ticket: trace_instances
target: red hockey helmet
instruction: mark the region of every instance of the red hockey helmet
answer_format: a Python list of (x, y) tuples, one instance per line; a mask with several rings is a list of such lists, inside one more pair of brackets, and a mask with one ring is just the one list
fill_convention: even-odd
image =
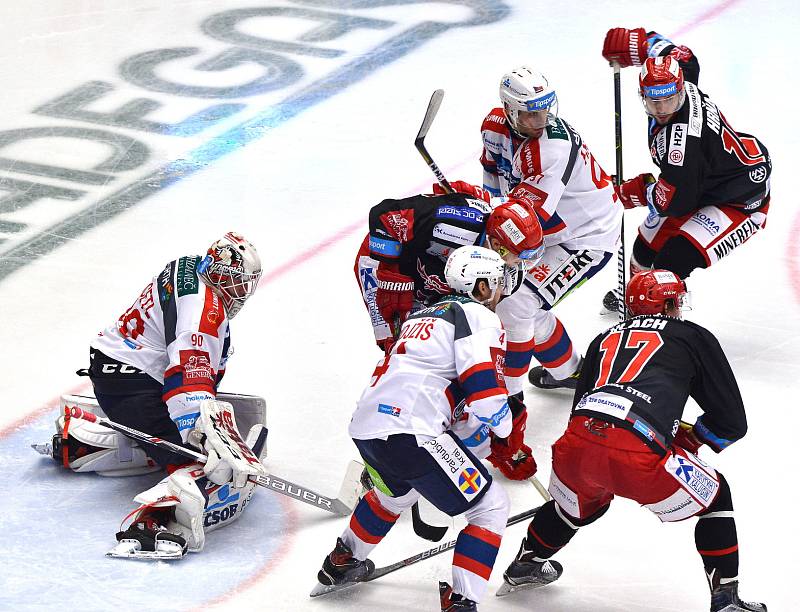
[(487, 236), (493, 240), (493, 248), (509, 263), (507, 256), (510, 254), (521, 260), (529, 267), (535, 266), (541, 258), (544, 252), (543, 234), (541, 226), (535, 213), (529, 206), (516, 199), (510, 199), (493, 209), (488, 218), (486, 229)]
[(648, 115), (653, 117), (661, 124), (666, 123), (674, 113), (680, 110), (685, 100), (685, 92), (683, 72), (677, 60), (671, 56), (661, 56), (646, 59), (642, 67), (639, 78), (639, 93)]
[(666, 301), (671, 300), (676, 308), (680, 308), (687, 305), (686, 300), (688, 293), (685, 282), (672, 272), (664, 270), (646, 270), (635, 274), (628, 283), (626, 291), (626, 299), (628, 311), (632, 316), (641, 315), (663, 314), (667, 306)]

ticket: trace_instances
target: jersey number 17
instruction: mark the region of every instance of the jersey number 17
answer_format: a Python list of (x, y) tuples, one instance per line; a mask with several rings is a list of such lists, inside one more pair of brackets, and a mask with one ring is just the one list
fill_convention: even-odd
[[(603, 354), (601, 362), (599, 375), (594, 385), (595, 389), (610, 383), (621, 384), (631, 382), (639, 375), (650, 360), (665, 342), (657, 331), (634, 330), (613, 332), (604, 338), (600, 346), (600, 350)], [(610, 380), (612, 372), (621, 370), (622, 374), (615, 380)], [(629, 352), (620, 353), (620, 348), (637, 350), (633, 355)]]

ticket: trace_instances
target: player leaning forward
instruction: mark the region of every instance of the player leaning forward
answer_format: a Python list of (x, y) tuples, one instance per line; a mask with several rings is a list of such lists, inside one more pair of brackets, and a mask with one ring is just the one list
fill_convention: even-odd
[(657, 178), (647, 173), (624, 182), (619, 191), (625, 207), (648, 206), (651, 212), (640, 226), (630, 261), (631, 274), (650, 268), (669, 269), (684, 279), (694, 270), (716, 264), (765, 226), (770, 199), (770, 177), (772, 166), (768, 151), (760, 140), (748, 134), (735, 131), (715, 103), (698, 87), (700, 67), (697, 58), (687, 47), (676, 45), (655, 32), (645, 33), (644, 29), (613, 28), (607, 32), (602, 53), (607, 60), (623, 67), (640, 65), (639, 94), (648, 116), (648, 142), (652, 159), (661, 171)]
[[(631, 278), (626, 292), (629, 318), (596, 337), (589, 347), (576, 390), (571, 417), (565, 434), (554, 443), (550, 489), (553, 499), (545, 504), (531, 522), (516, 558), (507, 569), (499, 595), (527, 585), (540, 586), (556, 580), (561, 575), (561, 565), (549, 559), (570, 541), (579, 529), (603, 517), (615, 495), (635, 500), (666, 522), (696, 517), (695, 541), (711, 589), (711, 612), (766, 611), (765, 604), (742, 602), (738, 595), (738, 545), (731, 490), (725, 477), (696, 456), (703, 443), (718, 453), (745, 435), (747, 427), (744, 406), (733, 372), (717, 340), (706, 328), (681, 319), (681, 306), (686, 294), (685, 283), (669, 270), (640, 271)], [(695, 399), (703, 413), (692, 427), (680, 420), (688, 397)]]
[(466, 393), (467, 411), (491, 428), (493, 453), (511, 459), (522, 443), (522, 432), (514, 433), (503, 375), (506, 335), (494, 310), (503, 294), (504, 260), (492, 250), (468, 245), (455, 250), (447, 260), (444, 275), (454, 293), (427, 307), (412, 313), (402, 325), (397, 343), (374, 370), (371, 382), (359, 400), (348, 430), (361, 455), (383, 482), (363, 497), (351, 517), (350, 523), (323, 564), (313, 596), (368, 578), (375, 566), (367, 557), (393, 526), (400, 514), (422, 496), (450, 516), (465, 514), (468, 523), (458, 536), (452, 566), (453, 587), (440, 582), (442, 610), (477, 610), (476, 603), (485, 592), (509, 514), (509, 500), (504, 490), (492, 478), (484, 466), (450, 429), (455, 419), (446, 391), (456, 380)]
[[(229, 323), (256, 289), (262, 266), (254, 246), (237, 233), (229, 232), (210, 246), (205, 257), (189, 256), (172, 261), (147, 285), (129, 309), (91, 342), (89, 375), (101, 410), (113, 421), (179, 445), (193, 444), (209, 456), (206, 464), (188, 463), (186, 457), (152, 445), (145, 449), (127, 446), (123, 438), (101, 447), (117, 434), (85, 421), (70, 419), (66, 427), (69, 434), (69, 467), (80, 472), (89, 467), (102, 474), (122, 474), (145, 470), (154, 461), (170, 475), (134, 499), (141, 504), (129, 527), (116, 535), (119, 543), (110, 555), (149, 558), (178, 558), (186, 552), (203, 550), (206, 531), (226, 524), (240, 516), (256, 485), (247, 478), (267, 473), (258, 459), (265, 445), (266, 431), (262, 425), (253, 425), (244, 448), (228, 404), (213, 401), (230, 352)], [(214, 505), (215, 512), (205, 512)]]

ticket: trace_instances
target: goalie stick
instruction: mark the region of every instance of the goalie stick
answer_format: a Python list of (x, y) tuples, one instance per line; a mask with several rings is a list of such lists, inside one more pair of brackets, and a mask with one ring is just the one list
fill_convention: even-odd
[[(377, 568), (362, 581), (349, 583), (336, 587), (337, 586), (330, 587), (323, 585), (317, 584), (310, 594), (311, 597), (316, 597), (337, 591), (340, 591), (363, 582), (370, 582), (401, 569), (438, 555), (454, 548), (456, 544), (457, 540), (452, 540), (445, 543), (389, 565)], [(538, 506), (510, 517), (507, 522), (507, 527), (524, 521), (534, 516), (542, 506)]]
[(446, 193), (453, 193), (454, 190), (447, 180), (438, 166), (433, 160), (426, 147), (424, 141), (441, 104), (444, 94), (444, 89), (437, 89), (433, 93), (428, 104), (424, 118), (414, 142), (415, 147), (431, 170)]
[[(271, 490), (340, 516), (347, 516), (351, 514), (356, 504), (361, 487), (359, 479), (363, 466), (356, 461), (351, 460), (337, 498), (329, 498), (312, 490), (272, 474), (251, 479), (258, 485)], [(76, 418), (92, 422), (124, 434), (136, 440), (166, 449), (192, 459), (200, 463), (206, 463), (207, 457), (203, 454), (104, 418), (75, 406), (65, 407), (65, 419)]]

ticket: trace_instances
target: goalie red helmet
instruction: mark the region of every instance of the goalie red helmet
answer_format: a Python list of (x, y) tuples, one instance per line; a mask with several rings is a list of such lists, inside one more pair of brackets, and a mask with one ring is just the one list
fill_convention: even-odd
[(262, 272), (260, 258), (254, 246), (237, 232), (229, 232), (212, 244), (198, 266), (198, 272), (205, 283), (222, 299), (228, 318), (232, 319), (239, 311), (245, 302), (256, 290)]
[(685, 100), (685, 92), (683, 72), (677, 60), (669, 55), (646, 59), (642, 67), (639, 78), (639, 92), (646, 111), (652, 117), (660, 124), (667, 123), (675, 112), (681, 108)]
[(525, 263), (528, 268), (535, 266), (541, 258), (544, 252), (543, 234), (541, 226), (535, 213), (526, 205), (516, 199), (510, 199), (492, 210), (489, 216), (486, 228), (487, 236), (492, 239), (492, 246), (508, 264), (512, 265), (516, 263), (516, 258)]
[(671, 300), (673, 307), (680, 308), (687, 305), (688, 292), (684, 281), (671, 271), (661, 270), (647, 270), (634, 274), (628, 283), (626, 291), (626, 299), (628, 311), (632, 316), (641, 315), (663, 314), (667, 308), (667, 302)]

